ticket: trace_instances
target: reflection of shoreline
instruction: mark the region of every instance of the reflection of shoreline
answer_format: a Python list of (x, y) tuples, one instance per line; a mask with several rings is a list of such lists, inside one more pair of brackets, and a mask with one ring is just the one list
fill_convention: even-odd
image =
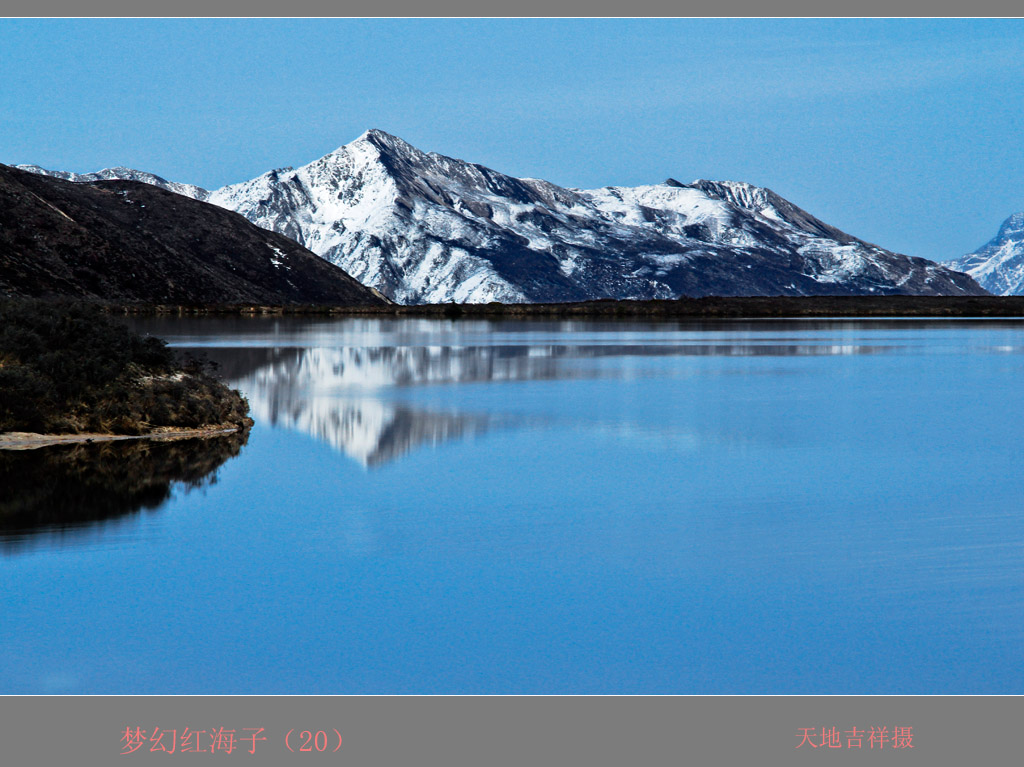
[(170, 498), (175, 483), (194, 489), (215, 482), (217, 469), (229, 459), (238, 455), (249, 437), (247, 431), (217, 437), (170, 440), (117, 441), (89, 444), (60, 445), (30, 450), (0, 452), (0, 485), (6, 490), (0, 500), (0, 541), (7, 550), (15, 549), (39, 533), (66, 532), (91, 527), (101, 522), (134, 514), (144, 509), (155, 510)]

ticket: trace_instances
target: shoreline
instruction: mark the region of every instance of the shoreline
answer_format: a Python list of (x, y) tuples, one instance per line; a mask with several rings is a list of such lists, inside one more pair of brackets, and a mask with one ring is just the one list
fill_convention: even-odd
[(44, 434), (29, 432), (12, 432), (0, 433), (0, 450), (27, 450), (65, 444), (91, 443), (130, 440), (145, 440), (169, 441), (181, 439), (213, 437), (239, 432), (243, 427), (218, 425), (218, 426), (195, 429), (174, 429), (165, 427), (140, 435), (123, 435), (107, 433), (55, 434)]
[(915, 296), (889, 295), (878, 296), (724, 297), (684, 298), (670, 300), (601, 300), (565, 303), (507, 304), (437, 304), (370, 306), (220, 304), (212, 305), (116, 304), (104, 301), (104, 308), (112, 314), (166, 316), (288, 316), (463, 318), (608, 318), (743, 319), (915, 317), (930, 318), (1024, 318), (1024, 296)]

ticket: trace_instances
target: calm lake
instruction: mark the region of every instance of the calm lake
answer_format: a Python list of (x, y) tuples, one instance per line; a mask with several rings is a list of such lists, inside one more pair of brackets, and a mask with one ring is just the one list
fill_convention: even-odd
[(1, 531), (0, 693), (1024, 693), (1024, 470), (1024, 324), (998, 321), (778, 321), (690, 323), (235, 318), (137, 320), (133, 325), (219, 363), (220, 373), (249, 398), (256, 424), (246, 443), (36, 450), (6, 457), (5, 524)]

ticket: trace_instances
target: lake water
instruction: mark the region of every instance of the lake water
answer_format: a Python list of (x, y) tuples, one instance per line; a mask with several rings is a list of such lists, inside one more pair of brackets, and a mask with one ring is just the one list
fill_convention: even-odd
[(139, 320), (134, 324), (219, 363), (221, 373), (248, 396), (257, 422), (245, 445), (213, 448), (207, 443), (68, 457), (42, 451), (7, 458), (6, 520), (0, 539), (2, 693), (1024, 693), (1024, 476), (1020, 464), (1024, 417), (1024, 323), (957, 321), (632, 323), (278, 319)]

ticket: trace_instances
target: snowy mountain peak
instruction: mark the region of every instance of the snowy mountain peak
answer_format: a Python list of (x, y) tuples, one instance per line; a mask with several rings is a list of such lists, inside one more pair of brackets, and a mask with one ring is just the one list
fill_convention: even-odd
[(967, 273), (990, 292), (999, 295), (1024, 295), (1024, 211), (1009, 216), (1001, 225), (996, 237), (975, 251), (949, 263), (950, 268)]
[(1024, 212), (1020, 212), (1012, 215), (1003, 222), (997, 235), (996, 240), (1019, 239), (1024, 238)]
[(420, 151), (400, 138), (379, 129), (374, 128), (366, 131), (352, 143), (366, 142), (371, 143), (381, 149), (387, 151), (395, 151), (407, 154), (421, 154)]
[(356, 139), (339, 147), (320, 160), (328, 162), (334, 161), (346, 164), (366, 165), (379, 162), (390, 168), (397, 165), (406, 166), (429, 165), (433, 156), (420, 150), (398, 137), (378, 129), (371, 129), (366, 131)]

